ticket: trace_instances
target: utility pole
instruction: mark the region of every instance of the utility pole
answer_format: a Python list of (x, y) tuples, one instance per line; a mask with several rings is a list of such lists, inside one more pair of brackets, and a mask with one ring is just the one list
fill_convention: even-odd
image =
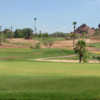
[(37, 19), (38, 18), (34, 17), (34, 30), (36, 36), (37, 34)]

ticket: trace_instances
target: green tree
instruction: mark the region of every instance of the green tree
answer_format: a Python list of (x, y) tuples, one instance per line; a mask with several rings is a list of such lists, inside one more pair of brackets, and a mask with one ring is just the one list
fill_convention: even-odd
[(7, 38), (12, 38), (13, 36), (11, 35), (13, 35), (10, 29), (5, 29), (3, 32), (4, 36)]
[(75, 47), (75, 33), (77, 22), (75, 21), (72, 23), (74, 31), (72, 37), (73, 35), (73, 50)]
[(74, 49), (76, 54), (78, 54), (79, 58), (79, 59), (80, 64), (83, 60), (83, 62), (87, 62), (88, 56), (88, 54), (86, 48), (86, 42), (83, 40), (79, 40), (76, 45), (75, 49)]
[(96, 35), (100, 36), (100, 29), (96, 29), (95, 32), (94, 36), (95, 35)]
[(82, 32), (81, 38), (84, 40), (85, 40), (87, 33), (86, 32)]
[(42, 31), (40, 30), (38, 37), (41, 38), (42, 38)]
[(47, 39), (49, 37), (48, 33), (43, 33), (45, 34), (42, 34), (43, 39)]
[(25, 28), (21, 31), (23, 31), (24, 37), (26, 39), (31, 39), (33, 35), (33, 30), (30, 28)]
[(14, 33), (14, 38), (24, 38), (24, 34), (22, 30), (20, 29), (16, 29)]

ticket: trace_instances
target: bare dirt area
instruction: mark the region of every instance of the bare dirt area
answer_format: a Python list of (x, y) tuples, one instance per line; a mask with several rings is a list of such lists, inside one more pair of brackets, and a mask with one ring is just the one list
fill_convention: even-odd
[(2, 46), (1, 44), (0, 48), (30, 48), (30, 47), (35, 45), (38, 41), (36, 40), (32, 40), (18, 39), (7, 39), (6, 42), (2, 43)]
[[(40, 61), (45, 62), (56, 62), (69, 63), (79, 63), (79, 60), (60, 60), (50, 59), (44, 58), (46, 59), (43, 58), (39, 58), (41, 59), (37, 59), (34, 61), (38, 61), (42, 62)], [(100, 61), (98, 60), (89, 60), (88, 63), (98, 63), (99, 65)]]
[(67, 40), (65, 41), (57, 41), (53, 44), (52, 48), (65, 48), (72, 49), (73, 43), (73, 41), (71, 40)]
[[(65, 48), (72, 49), (73, 43), (73, 41), (71, 40), (66, 40), (64, 41), (57, 41), (53, 44), (52, 48)], [(100, 40), (92, 39), (94, 40), (90, 39), (86, 39), (86, 42), (89, 44), (96, 43), (100, 43)], [(77, 39), (76, 42), (78, 41)]]
[[(2, 43), (2, 46), (1, 44), (0, 48), (30, 48), (31, 46), (35, 46), (37, 42), (38, 43), (40, 41), (36, 40), (27, 40), (20, 38), (22, 39), (7, 39), (6, 42)], [(71, 40), (65, 40), (61, 41), (55, 41), (51, 48), (65, 48), (71, 50), (73, 49), (73, 41)], [(86, 42), (89, 44), (96, 43), (100, 43), (100, 40), (98, 39), (86, 39)], [(88, 50), (93, 53), (100, 52), (100, 49), (98, 48), (92, 47), (88, 47)], [(41, 46), (43, 48), (44, 48), (42, 44)], [(46, 46), (45, 48), (47, 48)], [(77, 40), (76, 41), (77, 43)]]
[[(52, 48), (62, 48), (73, 49), (73, 41), (71, 40), (67, 40), (63, 41), (57, 41), (53, 44)], [(88, 51), (93, 53), (100, 52), (100, 48), (92, 47), (88, 47), (88, 49), (87, 47)], [(98, 43), (100, 43), (100, 40), (92, 39), (94, 40), (90, 39), (86, 39), (87, 44)], [(76, 42), (78, 41), (77, 39)]]
[[(77, 56), (75, 55), (68, 55), (70, 56), (65, 56), (51, 57), (43, 58), (35, 59), (35, 61), (44, 62), (55, 62), (68, 63), (79, 63), (79, 60), (71, 60), (65, 59), (67, 58), (71, 58)], [(89, 60), (88, 63), (95, 63), (99, 64), (100, 62), (99, 60)], [(58, 60), (55, 58), (65, 58), (64, 60), (60, 59)]]
[(88, 47), (88, 51), (93, 53), (97, 53), (95, 54), (100, 53), (100, 48), (90, 47)]
[(33, 43), (33, 44), (37, 42), (38, 41), (30, 39), (26, 40), (28, 39), (24, 39), (20, 38), (22, 39), (8, 39), (9, 42), (14, 43)]

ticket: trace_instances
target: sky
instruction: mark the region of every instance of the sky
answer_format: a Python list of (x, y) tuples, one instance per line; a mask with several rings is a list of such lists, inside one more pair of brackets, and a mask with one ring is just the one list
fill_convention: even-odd
[(54, 32), (60, 31), (61, 32), (70, 32), (73, 30), (72, 26), (72, 22), (75, 21), (77, 21), (77, 27), (82, 24), (86, 24), (92, 27), (97, 27), (100, 22), (100, 0), (0, 0), (0, 25), (2, 25), (2, 28), (11, 28), (9, 27), (13, 26), (13, 29), (20, 28), (24, 28), (29, 27), (34, 29), (34, 17), (37, 17), (37, 27), (38, 31), (47, 32), (51, 33)]

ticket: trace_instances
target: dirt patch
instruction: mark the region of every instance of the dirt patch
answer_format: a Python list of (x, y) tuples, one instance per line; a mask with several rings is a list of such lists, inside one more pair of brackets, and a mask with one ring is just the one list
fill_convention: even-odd
[[(0, 48), (28, 48), (33, 47), (37, 44), (36, 43), (40, 42), (37, 40), (32, 40), (18, 39), (7, 39), (7, 41), (0, 46)], [(51, 48), (66, 48), (70, 50), (74, 49), (73, 48), (73, 40), (66, 40), (62, 41), (55, 41)], [(100, 41), (100, 40), (98, 40), (94, 39), (96, 40), (86, 39), (86, 41), (88, 44), (95, 43), (99, 43)], [(90, 47), (89, 46), (89, 50), (95, 52), (93, 51), (97, 51), (97, 49), (93, 47), (94, 48)], [(42, 45), (41, 44), (41, 48), (48, 48), (46, 47)], [(77, 39), (76, 42), (78, 41)]]
[(2, 46), (1, 44), (0, 48), (30, 48), (31, 46), (35, 46), (36, 42), (37, 43), (39, 42), (36, 40), (32, 40), (18, 39), (7, 39), (6, 42), (2, 43)]
[[(65, 48), (72, 49), (73, 47), (73, 40), (67, 40), (63, 41), (57, 41), (53, 44), (52, 48)], [(86, 42), (89, 44), (95, 43), (99, 43), (100, 41), (100, 40), (96, 40), (86, 39)], [(76, 42), (78, 41), (77, 39)]]
[[(52, 57), (43, 58), (35, 59), (35, 61), (46, 62), (60, 62), (64, 63), (62, 62), (69, 63), (79, 63), (79, 60), (56, 60), (56, 58), (66, 58), (64, 57), (69, 58), (76, 56), (77, 55), (70, 55), (68, 56), (64, 56)], [(98, 60), (89, 60), (88, 63), (100, 63), (100, 61)]]
[(15, 43), (37, 43), (38, 41), (37, 40), (33, 40), (29, 39), (27, 40), (22, 38), (20, 39), (8, 39), (8, 42)]
[(52, 48), (65, 48), (72, 49), (73, 43), (73, 41), (71, 40), (67, 40), (65, 41), (57, 41), (53, 44)]
[[(62, 62), (69, 63), (79, 63), (79, 60), (57, 60), (53, 59), (51, 60), (47, 59), (49, 60), (45, 59), (36, 59), (36, 61), (49, 62), (60, 62), (64, 63)], [(91, 60), (87, 63), (100, 63), (100, 61), (96, 60)]]

